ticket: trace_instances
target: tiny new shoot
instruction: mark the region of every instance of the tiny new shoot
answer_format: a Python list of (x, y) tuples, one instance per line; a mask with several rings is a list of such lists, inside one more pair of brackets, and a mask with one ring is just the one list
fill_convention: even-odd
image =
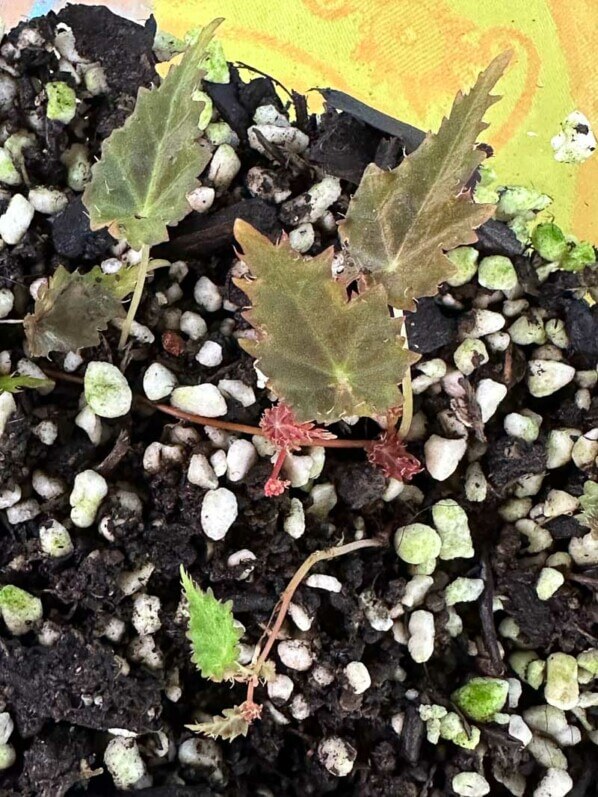
[(202, 591), (181, 567), (182, 585), (187, 598), (189, 611), (188, 634), (192, 650), (192, 659), (204, 677), (217, 682), (228, 679), (247, 684), (246, 698), (240, 705), (225, 709), (222, 715), (213, 717), (210, 721), (188, 726), (191, 730), (213, 737), (231, 740), (240, 735), (246, 735), (252, 722), (261, 717), (262, 706), (254, 701), (255, 690), (261, 681), (271, 680), (275, 674), (274, 664), (269, 659), (296, 590), (312, 568), (319, 562), (349, 554), (365, 548), (382, 547), (384, 542), (374, 539), (364, 539), (312, 553), (297, 570), (282, 594), (256, 648), (251, 663), (245, 667), (238, 662), (241, 632), (234, 620), (231, 601), (224, 603), (216, 599), (210, 590)]

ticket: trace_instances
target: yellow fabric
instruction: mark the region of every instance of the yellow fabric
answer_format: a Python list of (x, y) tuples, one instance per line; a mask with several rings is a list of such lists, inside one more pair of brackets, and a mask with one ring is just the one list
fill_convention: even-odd
[[(484, 138), (496, 148), (495, 167), (502, 182), (528, 184), (554, 197), (553, 212), (558, 224), (581, 237), (598, 240), (598, 151), (583, 165), (571, 166), (555, 162), (550, 142), (566, 115), (577, 108), (598, 128), (598, 72), (595, 65), (598, 48), (598, 0), (380, 0), (156, 0), (154, 10), (160, 27), (178, 35), (213, 18), (226, 18), (218, 33), (229, 59), (245, 62), (279, 79), (286, 86), (303, 92), (316, 85), (341, 89), (385, 112), (425, 129), (436, 128), (458, 89), (472, 84), (478, 71), (500, 52), (511, 47), (515, 55), (508, 73), (498, 87), (504, 98), (488, 114), (491, 126)], [(315, 93), (310, 106), (316, 111), (322, 106)]]

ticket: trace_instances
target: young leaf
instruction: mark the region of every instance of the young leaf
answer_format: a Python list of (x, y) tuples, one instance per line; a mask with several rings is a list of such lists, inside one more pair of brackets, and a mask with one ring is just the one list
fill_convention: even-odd
[(107, 281), (99, 285), (93, 276), (69, 272), (60, 265), (46, 287), (41, 288), (35, 303), (34, 313), (26, 316), (24, 320), (24, 327), (32, 357), (46, 356), (53, 351), (67, 352), (88, 346), (95, 346), (100, 342), (99, 331), (106, 329), (108, 322), (114, 319), (125, 315), (120, 299), (107, 285)]
[(369, 462), (381, 469), (386, 476), (402, 482), (408, 482), (418, 473), (423, 470), (421, 464), (406, 448), (405, 443), (394, 430), (382, 433), (380, 437), (365, 446)]
[(280, 400), (291, 407), (298, 423), (311, 420), (329, 423), (349, 415), (372, 416), (384, 413), (402, 403), (398, 385), (406, 370), (418, 357), (404, 349), (399, 335), (400, 321), (390, 317), (386, 292), (380, 285), (348, 302), (345, 289), (331, 278), (332, 248), (314, 258), (303, 258), (292, 249), (286, 236), (276, 246), (244, 221), (236, 220), (235, 236), (243, 248), (243, 257), (254, 279), (237, 281), (238, 286), (251, 298), (252, 306), (243, 316), (257, 329), (257, 340), (241, 339), (241, 346), (258, 360), (260, 369), (268, 376), (268, 386)]
[(240, 706), (235, 706), (234, 708), (224, 709), (222, 716), (215, 716), (209, 721), (187, 726), (191, 731), (198, 733), (202, 733), (212, 738), (219, 738), (225, 740), (232, 740), (239, 736), (246, 736), (250, 727), (250, 723), (245, 717)]
[(209, 160), (209, 151), (199, 140), (198, 120), (204, 104), (192, 100), (193, 92), (199, 88), (203, 74), (200, 68), (208, 44), (221, 20), (216, 20), (205, 28), (184, 55), (179, 65), (172, 67), (160, 86), (151, 90), (141, 87), (134, 111), (122, 128), (115, 130), (102, 146), (102, 158), (92, 169), (92, 180), (84, 192), (83, 200), (90, 214), (91, 228), (95, 230), (107, 226), (114, 237), (125, 240), (133, 247), (139, 249), (144, 245), (150, 246), (168, 240), (167, 225), (177, 224), (191, 210), (185, 195), (198, 185), (197, 178)]
[(192, 660), (201, 672), (202, 677), (218, 682), (231, 677), (239, 670), (238, 659), (240, 651), (239, 640), (242, 634), (234, 620), (231, 601), (224, 603), (217, 600), (210, 589), (204, 592), (196, 585), (185, 571), (181, 567), (181, 580), (189, 605), (188, 637), (192, 647)]
[(486, 111), (499, 98), (489, 94), (506, 67), (511, 53), (504, 53), (495, 59), (480, 76), (469, 94), (458, 94), (449, 117), (444, 119), (437, 134), (429, 133), (421, 145), (395, 169), (387, 172), (373, 164), (369, 165), (351, 202), (340, 232), (348, 242), (350, 253), (364, 272), (371, 272), (373, 279), (387, 287), (390, 305), (402, 309), (413, 309), (415, 298), (436, 294), (439, 283), (453, 274), (453, 267), (443, 251), (477, 241), (475, 229), (492, 215), (495, 206), (488, 204), (474, 204), (464, 187), (486, 154), (475, 146), (479, 134), (488, 126), (482, 121)]
[(8, 375), (0, 376), (0, 394), (4, 392), (11, 393), (16, 393), (25, 388), (29, 388), (34, 389), (42, 387), (48, 387), (54, 384), (51, 380), (32, 377), (24, 375), (15, 374), (10, 376)]

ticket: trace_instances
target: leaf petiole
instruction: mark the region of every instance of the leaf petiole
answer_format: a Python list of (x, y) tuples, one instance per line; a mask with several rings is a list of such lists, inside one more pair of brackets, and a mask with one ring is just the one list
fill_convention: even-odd
[(119, 348), (123, 348), (129, 335), (136, 313), (141, 301), (149, 265), (149, 259), (150, 247), (147, 245), (143, 245), (141, 251), (141, 260), (139, 265), (138, 276), (134, 291), (126, 318), (123, 324), (119, 341)]

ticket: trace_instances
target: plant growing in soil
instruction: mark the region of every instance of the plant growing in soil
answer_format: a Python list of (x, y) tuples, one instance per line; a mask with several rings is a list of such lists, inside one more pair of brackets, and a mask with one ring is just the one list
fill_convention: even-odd
[(216, 599), (210, 590), (202, 591), (181, 567), (181, 579), (188, 605), (188, 634), (192, 650), (192, 659), (204, 677), (216, 682), (227, 680), (247, 683), (246, 699), (242, 704), (223, 710), (222, 716), (215, 716), (210, 721), (188, 726), (191, 730), (213, 737), (231, 740), (240, 735), (246, 735), (251, 724), (261, 716), (262, 706), (254, 701), (254, 691), (260, 681), (267, 682), (275, 677), (275, 664), (268, 659), (280, 631), (295, 592), (310, 571), (317, 563), (349, 554), (362, 549), (383, 546), (383, 541), (372, 539), (356, 541), (324, 550), (313, 552), (298, 569), (283, 592), (255, 649), (252, 661), (248, 666), (241, 665), (238, 660), (240, 654), (239, 641), (243, 633), (234, 620), (231, 601), (224, 603)]
[(195, 40), (186, 51), (180, 63), (172, 68), (160, 86), (151, 90), (140, 89), (135, 109), (123, 127), (114, 131), (103, 144), (101, 160), (92, 169), (92, 179), (85, 191), (83, 200), (89, 212), (92, 230), (108, 227), (114, 237), (141, 251), (141, 262), (129, 311), (121, 332), (120, 347), (125, 344), (141, 299), (149, 264), (150, 247), (168, 240), (167, 225), (175, 225), (191, 211), (186, 195), (198, 185), (197, 177), (209, 162), (210, 152), (201, 140), (198, 123), (204, 104), (193, 96), (200, 88), (202, 76), (201, 65), (206, 55), (206, 49), (221, 20), (216, 20), (198, 33)]

